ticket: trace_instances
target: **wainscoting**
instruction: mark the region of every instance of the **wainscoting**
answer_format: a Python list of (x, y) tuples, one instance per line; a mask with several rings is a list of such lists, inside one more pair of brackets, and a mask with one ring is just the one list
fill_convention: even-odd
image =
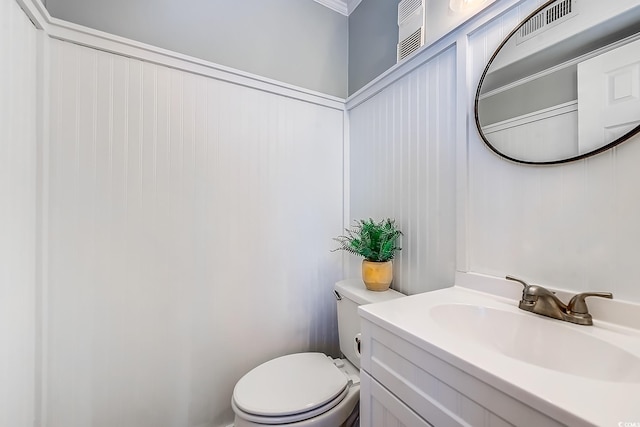
[[(395, 218), (404, 235), (401, 244), (403, 248), (395, 260), (394, 288), (409, 295), (452, 285), (455, 269), (456, 185), (455, 174), (456, 100), (456, 49), (452, 46), (417, 67), (365, 101), (349, 109), (350, 141), (350, 214), (352, 218)], [(358, 265), (352, 262), (348, 275), (358, 275)]]
[[(513, 274), (541, 284), (571, 291), (609, 290), (619, 299), (640, 301), (640, 288), (633, 273), (640, 253), (636, 247), (640, 237), (640, 198), (636, 197), (640, 170), (640, 137), (635, 137), (614, 149), (589, 159), (564, 165), (540, 167), (519, 165), (503, 160), (485, 147), (475, 128), (473, 104), (477, 84), (487, 62), (504, 37), (525, 17), (543, 2), (536, 0), (494, 3), (461, 27), (388, 72), (347, 100), (349, 114), (351, 162), (349, 194), (351, 218), (373, 215), (397, 217), (405, 232), (404, 249), (397, 261), (396, 288), (411, 293), (451, 286), (454, 270), (500, 276)], [(355, 262), (349, 267), (354, 275)]]
[(2, 68), (2, 144), (0, 194), (1, 253), (0, 314), (3, 324), (12, 326), (0, 334), (1, 396), (0, 425), (52, 427), (123, 426), (221, 426), (233, 420), (230, 401), (234, 383), (251, 368), (278, 355), (300, 351), (321, 351), (338, 356), (333, 284), (342, 278), (342, 254), (330, 252), (344, 225), (344, 101), (55, 20), (38, 2), (2, 0), (2, 60), (12, 65)]
[[(586, 160), (556, 166), (538, 167), (512, 164), (492, 154), (483, 144), (478, 135), (469, 109), (468, 142), (468, 180), (466, 213), (468, 234), (466, 249), (468, 260), (467, 271), (498, 276), (509, 274), (521, 276), (541, 284), (573, 291), (604, 290), (613, 292), (616, 298), (640, 302), (640, 287), (634, 274), (640, 254), (637, 243), (640, 238), (640, 200), (636, 186), (640, 176), (640, 140), (637, 136), (614, 149)], [(528, 1), (484, 26), (469, 36), (469, 80), (474, 88), (485, 65), (500, 39), (540, 3), (535, 1)]]
[(25, 426), (33, 424), (36, 390), (35, 378), (36, 278), (36, 179), (37, 175), (36, 162), (36, 74), (37, 30), (13, 0), (0, 0), (0, 7), (0, 426)]
[(343, 111), (57, 40), (50, 40), (51, 114), (48, 187), (48, 251), (50, 259), (45, 337), (47, 348), (45, 424), (50, 427), (205, 425), (230, 419), (230, 398), (233, 385), (246, 371), (276, 355), (313, 350), (337, 353), (333, 283), (341, 278), (341, 255), (331, 253), (331, 237), (342, 230), (342, 197)]

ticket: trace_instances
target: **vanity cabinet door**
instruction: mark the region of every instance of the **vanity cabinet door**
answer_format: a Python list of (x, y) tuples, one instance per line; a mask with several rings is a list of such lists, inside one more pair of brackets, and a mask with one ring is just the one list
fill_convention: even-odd
[(363, 370), (361, 372), (361, 382), (360, 415), (362, 426), (381, 427), (433, 427), (392, 394)]
[[(409, 425), (399, 418), (400, 425), (413, 426), (430, 425), (452, 427), (501, 427), (516, 426), (559, 427), (563, 425), (551, 418), (547, 413), (543, 413), (486, 383), (443, 359), (421, 348), (383, 327), (363, 318), (361, 325), (362, 335), (361, 380), (362, 384), (361, 409), (366, 409), (361, 417), (373, 417), (372, 422), (361, 424), (368, 427), (377, 427), (387, 425), (398, 426), (381, 422), (388, 413), (396, 417), (405, 413), (394, 406), (396, 402), (421, 421)], [(367, 395), (368, 382), (373, 384)]]

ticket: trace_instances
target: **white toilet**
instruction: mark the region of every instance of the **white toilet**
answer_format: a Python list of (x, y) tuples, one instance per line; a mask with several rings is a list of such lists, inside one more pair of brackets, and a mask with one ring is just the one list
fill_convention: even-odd
[(335, 288), (337, 303), (338, 325), (341, 351), (347, 358), (335, 359), (321, 353), (301, 353), (288, 355), (271, 360), (255, 368), (242, 377), (235, 386), (232, 401), (232, 407), (235, 413), (234, 427), (243, 427), (285, 425), (289, 427), (336, 427), (340, 426), (351, 427), (359, 418), (359, 400), (360, 382), (359, 378), (360, 358), (359, 348), (360, 320), (357, 311), (358, 305), (366, 304), (394, 299), (405, 295), (392, 290), (381, 292), (367, 291), (361, 280), (347, 280), (336, 283)]

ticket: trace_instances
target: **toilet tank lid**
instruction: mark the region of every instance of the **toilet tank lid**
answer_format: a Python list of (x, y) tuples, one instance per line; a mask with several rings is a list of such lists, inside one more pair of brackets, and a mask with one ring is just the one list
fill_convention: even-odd
[(342, 296), (347, 298), (360, 305), (386, 301), (406, 296), (405, 295), (392, 289), (380, 292), (372, 291), (367, 290), (362, 280), (360, 279), (349, 279), (340, 281), (335, 284), (335, 290)]

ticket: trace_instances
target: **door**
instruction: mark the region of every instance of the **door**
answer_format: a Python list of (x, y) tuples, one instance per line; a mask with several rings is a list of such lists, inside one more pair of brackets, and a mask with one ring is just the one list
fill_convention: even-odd
[(579, 150), (580, 154), (588, 153), (615, 140), (637, 126), (640, 122), (640, 39), (582, 62), (578, 66), (578, 126)]

